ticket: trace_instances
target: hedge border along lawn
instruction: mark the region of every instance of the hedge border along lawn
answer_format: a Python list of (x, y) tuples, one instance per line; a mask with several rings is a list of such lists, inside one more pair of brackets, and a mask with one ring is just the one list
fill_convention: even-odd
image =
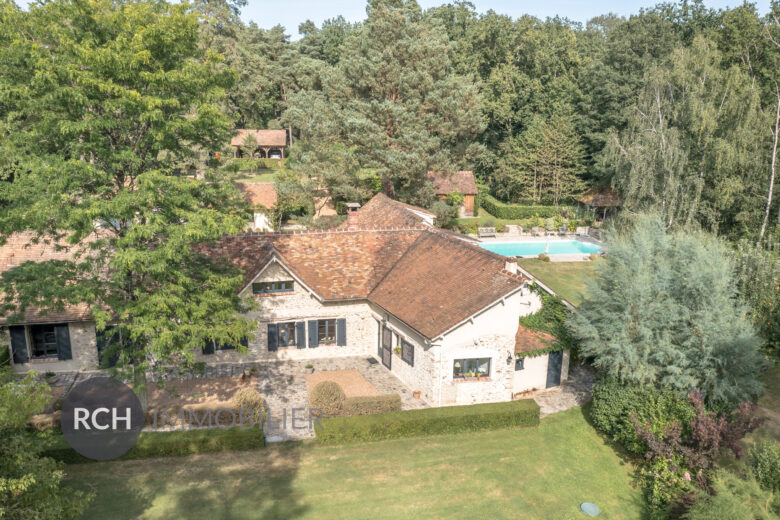
[(575, 213), (575, 208), (570, 206), (520, 205), (507, 204), (496, 199), (490, 195), (486, 193), (480, 195), (480, 203), (483, 208), (494, 217), (507, 220), (524, 219), (537, 217), (540, 218), (551, 218), (560, 215), (564, 212)]
[[(228, 429), (216, 428), (176, 431), (152, 432), (142, 432), (135, 446), (125, 454), (115, 460), (122, 460), (164, 457), (171, 457), (227, 451), (243, 451), (260, 449), (265, 447), (265, 439), (263, 430), (257, 427), (247, 428), (234, 427)], [(60, 433), (57, 433), (52, 447), (45, 450), (42, 455), (70, 464), (96, 461), (83, 457), (71, 448)]]
[(321, 424), (314, 423), (316, 435), (319, 442), (325, 444), (334, 444), (365, 441), (370, 441), (439, 434), (480, 431), (522, 426), (538, 426), (540, 421), (540, 410), (538, 404), (531, 399), (508, 402), (446, 407), (401, 411), (372, 415), (326, 418), (321, 420)]

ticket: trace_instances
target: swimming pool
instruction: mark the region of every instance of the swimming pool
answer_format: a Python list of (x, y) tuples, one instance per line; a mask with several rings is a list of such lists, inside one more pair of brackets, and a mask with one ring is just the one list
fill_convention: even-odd
[(550, 241), (499, 242), (479, 244), (481, 247), (494, 253), (505, 256), (538, 256), (539, 254), (546, 253), (550, 255), (565, 254), (584, 254), (599, 253), (602, 249), (597, 245), (576, 240), (552, 240)]

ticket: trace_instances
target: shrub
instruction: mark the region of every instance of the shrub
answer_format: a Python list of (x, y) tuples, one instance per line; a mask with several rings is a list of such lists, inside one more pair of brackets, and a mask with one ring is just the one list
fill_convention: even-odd
[(461, 233), (468, 234), (477, 234), (479, 225), (478, 221), (474, 220), (460, 223), (459, 226)]
[(695, 416), (695, 410), (687, 400), (670, 391), (661, 392), (650, 386), (624, 385), (613, 379), (602, 379), (595, 384), (593, 390), (593, 404), (590, 411), (590, 416), (596, 429), (603, 433), (633, 454), (644, 454), (648, 446), (638, 438), (632, 418), (633, 416), (642, 424), (648, 423), (652, 432), (660, 434), (674, 421), (687, 426)]
[(509, 402), (401, 411), (372, 415), (323, 419), (320, 424), (315, 422), (316, 437), (321, 443), (332, 444), (421, 436), (425, 435), (480, 431), (521, 426), (537, 426), (539, 422), (539, 406), (532, 400), (520, 400)]
[(757, 445), (752, 447), (750, 451), (750, 464), (751, 470), (754, 476), (764, 489), (780, 494), (780, 448), (776, 442), (764, 440)]
[(726, 471), (719, 471), (713, 482), (714, 496), (709, 496), (704, 493), (699, 493), (699, 499), (690, 509), (684, 517), (687, 520), (733, 520), (737, 519), (770, 520), (777, 518), (777, 497), (773, 497), (771, 492), (762, 489), (754, 479), (748, 478), (744, 480), (733, 474)]
[(656, 458), (644, 465), (639, 471), (639, 479), (648, 508), (659, 518), (665, 518), (671, 505), (687, 494), (692, 493), (695, 489), (691, 481), (690, 473), (687, 469), (664, 458)]
[(488, 194), (480, 194), (479, 200), (480, 206), (496, 218), (511, 220), (538, 217), (543, 219), (553, 217), (557, 215), (565, 215), (574, 213), (574, 208), (567, 206), (551, 206), (521, 205), (507, 204), (500, 201)]
[[(135, 446), (119, 459), (136, 459), (158, 457), (181, 456), (195, 454), (228, 451), (242, 451), (259, 449), (265, 446), (263, 430), (256, 427), (252, 428), (235, 427), (228, 429), (215, 428), (192, 430), (161, 432), (142, 432)], [(53, 446), (44, 451), (43, 454), (66, 463), (79, 463), (92, 461), (80, 455), (69, 447), (62, 436), (58, 435), (53, 442)]]
[(551, 261), (550, 256), (544, 253), (542, 253), (538, 255), (538, 259), (546, 262), (550, 262)]
[(231, 404), (233, 408), (237, 413), (242, 409), (247, 409), (252, 410), (255, 423), (262, 421), (265, 410), (263, 399), (259, 392), (255, 389), (250, 387), (245, 387), (237, 390), (231, 399)]
[(310, 399), (310, 403), (312, 408), (320, 410), (324, 417), (330, 417), (340, 415), (346, 397), (343, 390), (339, 384), (333, 381), (323, 381), (314, 386), (311, 392)]
[(386, 394), (375, 396), (365, 396), (353, 397), (345, 399), (342, 409), (344, 415), (364, 415), (384, 413), (401, 410), (402, 404), (400, 394)]

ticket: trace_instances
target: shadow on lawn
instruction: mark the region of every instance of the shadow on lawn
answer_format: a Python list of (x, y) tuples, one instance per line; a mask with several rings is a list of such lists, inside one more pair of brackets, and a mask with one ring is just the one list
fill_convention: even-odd
[(293, 488), (304, 449), (296, 443), (285, 443), (262, 450), (245, 452), (229, 452), (190, 456), (91, 464), (86, 467), (72, 467), (74, 488), (92, 490), (97, 496), (84, 518), (109, 519), (131, 518), (253, 519), (262, 520), (295, 519), (307, 512), (310, 507), (301, 502), (302, 495)]

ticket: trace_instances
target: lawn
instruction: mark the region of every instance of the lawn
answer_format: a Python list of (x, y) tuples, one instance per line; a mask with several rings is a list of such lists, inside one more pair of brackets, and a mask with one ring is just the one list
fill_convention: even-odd
[(239, 177), (235, 179), (238, 182), (274, 182), (276, 174), (279, 170), (269, 169), (257, 169), (253, 171), (245, 170), (240, 172)]
[(85, 518), (167, 518), (214, 519), (231, 518), (254, 519), (366, 519), (449, 518), (580, 519), (579, 503), (590, 500), (601, 506), (603, 519), (639, 519), (642, 508), (641, 494), (632, 487), (632, 469), (601, 439), (586, 421), (580, 407), (544, 419), (538, 429), (506, 430), (326, 447), (314, 443), (277, 445), (255, 452), (225, 453), (174, 458), (86, 464), (67, 467), (69, 485), (95, 491), (98, 495)]
[(585, 282), (586, 278), (594, 276), (596, 263), (603, 260), (579, 262), (547, 262), (534, 258), (532, 259), (518, 259), (519, 265), (528, 271), (564, 299), (576, 306), (582, 302), (586, 289)]

